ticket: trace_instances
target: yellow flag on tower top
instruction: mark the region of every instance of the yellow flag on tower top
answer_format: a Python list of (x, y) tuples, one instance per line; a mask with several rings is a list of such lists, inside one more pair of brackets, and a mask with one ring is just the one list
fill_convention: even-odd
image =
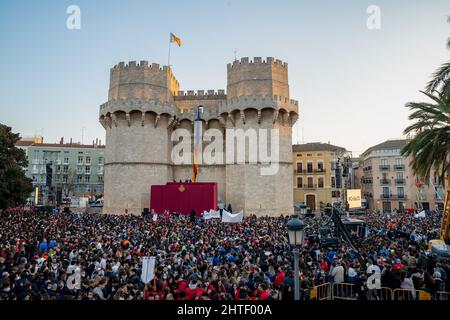
[(177, 43), (180, 48), (181, 46), (181, 39), (173, 34), (174, 33), (170, 33), (170, 42), (175, 42)]

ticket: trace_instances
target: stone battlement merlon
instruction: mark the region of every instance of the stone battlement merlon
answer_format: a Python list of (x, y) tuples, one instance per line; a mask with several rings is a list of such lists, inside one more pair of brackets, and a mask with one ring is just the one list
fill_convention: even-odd
[(239, 60), (236, 60), (231, 63), (227, 64), (227, 69), (231, 69), (241, 65), (248, 65), (255, 64), (253, 65), (259, 64), (266, 65), (270, 64), (274, 65), (278, 65), (282, 67), (287, 69), (288, 68), (288, 64), (278, 59), (274, 59), (273, 57), (267, 57), (265, 61), (260, 57), (254, 57), (251, 61), (249, 57), (243, 57)]
[(178, 91), (176, 96), (174, 96), (174, 99), (179, 100), (194, 100), (199, 99), (203, 100), (214, 99), (226, 99), (226, 94), (224, 89), (220, 89), (216, 91), (214, 90), (208, 89), (210, 90), (195, 90), (197, 91), (191, 90), (184, 91), (182, 90)]

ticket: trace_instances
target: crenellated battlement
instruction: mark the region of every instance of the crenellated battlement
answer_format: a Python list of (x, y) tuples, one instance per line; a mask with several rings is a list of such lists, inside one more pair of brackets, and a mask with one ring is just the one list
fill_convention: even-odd
[(214, 90), (209, 89), (211, 90), (196, 90), (178, 91), (177, 95), (174, 97), (176, 100), (191, 99), (195, 100), (202, 99), (226, 99), (226, 94), (224, 89)]
[(170, 67), (166, 66), (161, 66), (156, 63), (150, 63), (145, 60), (141, 60), (138, 64), (136, 61), (120, 62), (110, 69), (110, 83), (109, 100), (119, 100), (124, 98), (141, 99), (147, 99), (152, 98), (162, 100), (173, 101), (173, 95), (178, 91), (180, 86)]
[(249, 65), (275, 65), (280, 66), (287, 69), (288, 65), (288, 64), (278, 59), (274, 59), (273, 57), (268, 57), (264, 60), (260, 57), (254, 57), (251, 61), (249, 57), (243, 57), (239, 60), (236, 60), (231, 63), (230, 62), (227, 66), (228, 69), (236, 68), (236, 67), (244, 65), (244, 66)]
[(279, 110), (284, 110), (289, 113), (291, 112), (298, 113), (298, 101), (283, 97), (277, 96), (266, 95), (266, 96), (255, 95), (246, 96), (234, 97), (226, 101), (221, 102), (219, 105), (219, 114), (228, 113), (238, 110), (243, 110), (251, 108), (253, 109), (260, 110), (268, 108)]

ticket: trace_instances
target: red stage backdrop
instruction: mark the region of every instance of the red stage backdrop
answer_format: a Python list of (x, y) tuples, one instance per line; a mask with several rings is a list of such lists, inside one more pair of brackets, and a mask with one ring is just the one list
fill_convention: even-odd
[(179, 212), (183, 214), (190, 214), (193, 208), (195, 210), (198, 216), (206, 210), (217, 209), (217, 183), (201, 182), (196, 183), (168, 183), (165, 185), (155, 185), (151, 186), (151, 209), (155, 210), (156, 213), (162, 213), (166, 210), (173, 212)]

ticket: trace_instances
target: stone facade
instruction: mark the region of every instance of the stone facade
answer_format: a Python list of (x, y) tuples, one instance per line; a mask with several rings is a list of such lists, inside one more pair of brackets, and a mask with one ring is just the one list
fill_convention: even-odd
[[(272, 175), (261, 175), (260, 170), (270, 164), (264, 162), (246, 163), (200, 164), (197, 181), (212, 181), (218, 183), (219, 198), (226, 203), (230, 203), (234, 211), (244, 210), (245, 214), (270, 215), (289, 214), (293, 212), (292, 182), (292, 127), (298, 117), (298, 102), (289, 98), (288, 65), (270, 57), (265, 60), (257, 57), (252, 60), (246, 57), (227, 65), (227, 93), (223, 90), (180, 91), (180, 85), (169, 67), (150, 64), (146, 61), (121, 63), (111, 69), (108, 101), (100, 107), (100, 122), (106, 131), (104, 212), (118, 214), (126, 212), (140, 214), (143, 208), (150, 208), (150, 186), (157, 184), (164, 184), (169, 181), (190, 179), (192, 175), (192, 165), (174, 165), (171, 156), (172, 147), (171, 136), (174, 130), (183, 128), (193, 133), (198, 105), (203, 107), (201, 118), (203, 132), (212, 128), (220, 130), (224, 136), (223, 147), (225, 153), (226, 129), (279, 129), (279, 171)], [(247, 142), (245, 146), (247, 152), (250, 147)], [(203, 149), (209, 144), (203, 141)]]

